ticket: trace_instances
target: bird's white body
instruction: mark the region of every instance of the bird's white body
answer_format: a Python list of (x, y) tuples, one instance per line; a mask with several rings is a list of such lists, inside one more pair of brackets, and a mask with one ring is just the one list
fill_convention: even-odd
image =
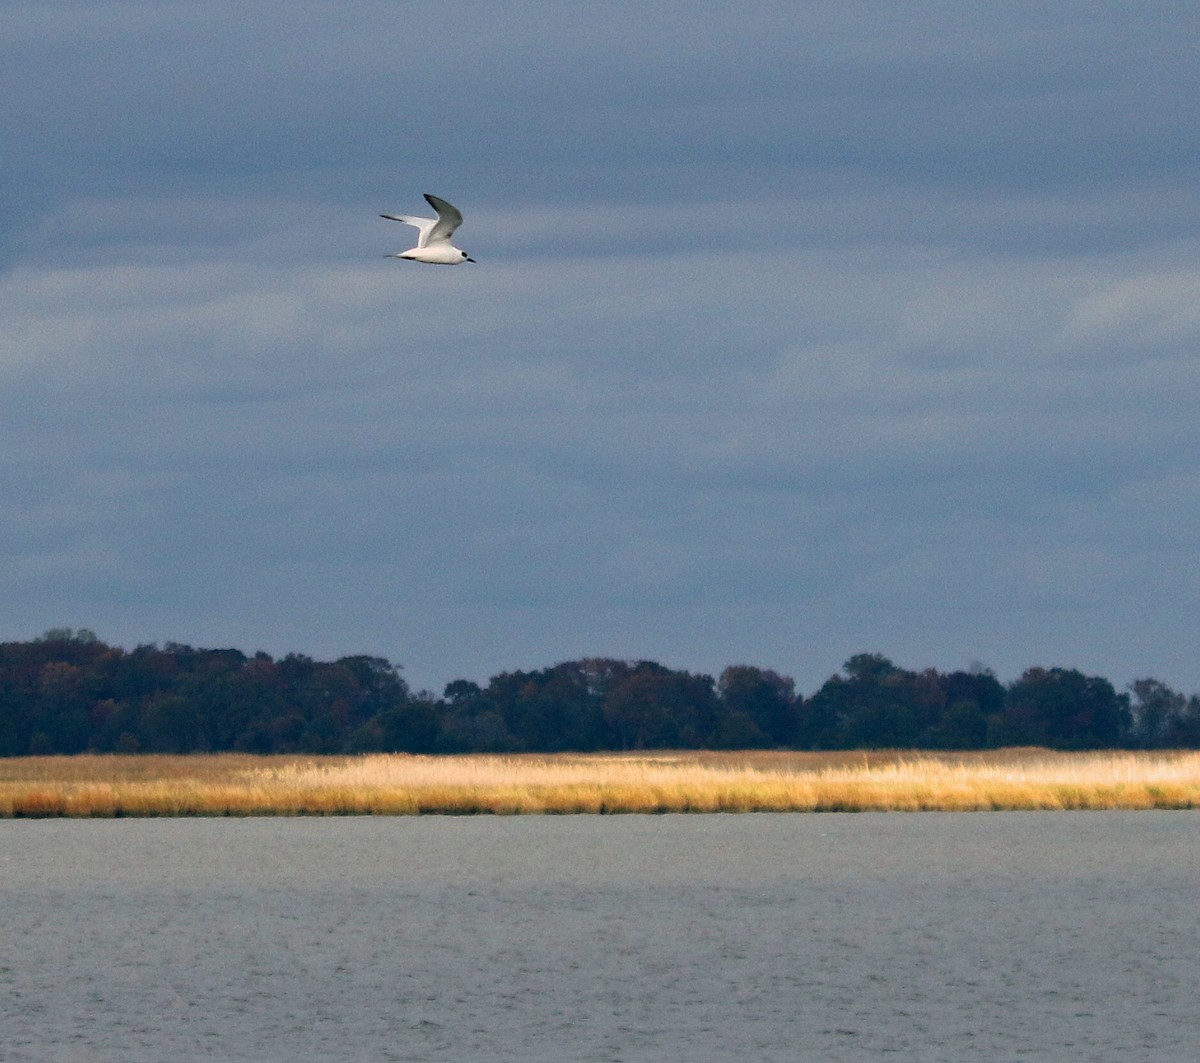
[(418, 239), (416, 247), (403, 252), (386, 256), (434, 264), (456, 265), (465, 262), (475, 262), (466, 253), (452, 244), (450, 238), (463, 221), (461, 212), (448, 202), (430, 194), (425, 194), (425, 198), (439, 215), (435, 220), (418, 217), (381, 214), (382, 218), (414, 226), (418, 229)]

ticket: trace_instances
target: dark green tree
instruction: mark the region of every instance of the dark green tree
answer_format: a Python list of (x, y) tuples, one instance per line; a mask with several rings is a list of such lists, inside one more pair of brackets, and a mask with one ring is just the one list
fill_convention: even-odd
[[(728, 666), (718, 677), (716, 690), (725, 718), (720, 722), (716, 746), (786, 746), (796, 739), (798, 723), (794, 681), (775, 672), (747, 665)], [(725, 741), (720, 740), (721, 733), (729, 736)]]
[(1132, 723), (1130, 729), (1130, 738), (1133, 744), (1146, 748), (1158, 748), (1168, 744), (1175, 725), (1184, 715), (1187, 705), (1187, 698), (1157, 680), (1147, 678), (1134, 681), (1130, 686), (1133, 696), (1131, 708)]
[(1000, 722), (1000, 745), (1044, 745), (1055, 748), (1080, 749), (1117, 746), (1132, 724), (1128, 695), (1117, 693), (1109, 681), (1101, 677), (1088, 677), (1076, 670), (1057, 668), (1031, 668), (1009, 687), (1005, 710)]

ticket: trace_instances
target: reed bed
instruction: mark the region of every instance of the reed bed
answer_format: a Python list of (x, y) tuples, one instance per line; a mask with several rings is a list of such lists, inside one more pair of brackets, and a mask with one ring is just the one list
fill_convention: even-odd
[(1183, 809), (1200, 807), (1200, 753), (1061, 753), (1030, 749), (963, 754), (785, 752), (482, 756), (370, 755), (355, 757), (212, 755), (197, 756), (97, 755), (0, 760), (0, 817), (53, 817), (327, 815), (709, 813), (1113, 809)]

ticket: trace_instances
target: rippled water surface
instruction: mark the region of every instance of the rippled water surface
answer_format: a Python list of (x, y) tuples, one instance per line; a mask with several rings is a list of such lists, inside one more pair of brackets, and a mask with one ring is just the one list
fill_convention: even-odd
[(1200, 1061), (1200, 815), (1148, 812), (507, 818), (0, 821), (0, 1059), (6, 1063), (216, 1061), (505, 1063), (909, 1060)]

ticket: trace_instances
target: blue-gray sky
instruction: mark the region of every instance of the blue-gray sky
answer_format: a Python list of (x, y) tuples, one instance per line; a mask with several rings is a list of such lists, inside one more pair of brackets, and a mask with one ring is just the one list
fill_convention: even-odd
[[(0, 2), (0, 639), (26, 639), (52, 626), (88, 627), (116, 645), (172, 641), (329, 658), (359, 651), (390, 657), (416, 688), (589, 655), (647, 658), (710, 674), (736, 662), (778, 669), (809, 692), (856, 651), (882, 652), (907, 668), (988, 665), (1006, 680), (1032, 665), (1076, 667), (1123, 684), (1148, 674), (1188, 691), (1200, 689), (1200, 58), (1200, 10), (1176, 2), (807, 3), (177, 2)], [(415, 233), (376, 215), (425, 212), (423, 191), (452, 200), (467, 218), (456, 239), (479, 263), (448, 269), (386, 259)]]

